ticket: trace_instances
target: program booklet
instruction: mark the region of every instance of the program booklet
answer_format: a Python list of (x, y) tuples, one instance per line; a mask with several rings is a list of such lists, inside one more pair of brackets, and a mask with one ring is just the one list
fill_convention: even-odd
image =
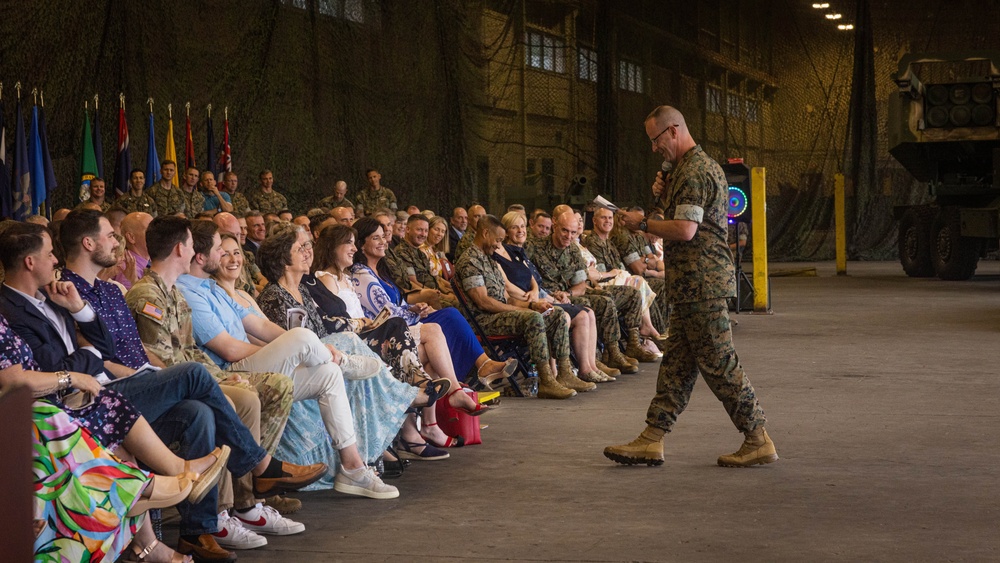
[(599, 207), (609, 210), (616, 214), (619, 210), (619, 207), (614, 204), (602, 196), (599, 195), (594, 198), (593, 203)]

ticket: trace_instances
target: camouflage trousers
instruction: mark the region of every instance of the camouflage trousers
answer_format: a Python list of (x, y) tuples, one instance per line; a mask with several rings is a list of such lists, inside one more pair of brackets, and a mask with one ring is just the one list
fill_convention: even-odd
[(626, 286), (609, 286), (598, 289), (587, 289), (584, 296), (570, 298), (571, 302), (576, 305), (590, 307), (594, 312), (601, 339), (605, 344), (616, 343), (621, 339), (621, 326), (627, 329), (638, 328), (641, 322), (641, 297), (638, 291), (634, 288)]
[(668, 321), (669, 305), (666, 287), (664, 278), (645, 278), (650, 287), (657, 295), (649, 309), (650, 315), (650, 319), (655, 329), (662, 334), (666, 333), (669, 325)]
[(530, 358), (537, 365), (547, 363), (550, 357), (559, 360), (569, 358), (569, 316), (562, 309), (553, 308), (552, 312), (543, 315), (535, 311), (526, 310), (477, 315), (476, 320), (488, 335), (522, 335), (528, 345)]
[[(235, 410), (254, 437), (269, 454), (273, 454), (282, 434), (291, 410), (293, 385), (291, 378), (279, 373), (238, 372), (244, 381), (240, 383), (220, 381), (220, 387), (233, 404)], [(248, 474), (235, 479), (226, 470), (219, 485), (219, 511), (235, 506), (237, 508), (248, 508), (256, 503), (252, 488), (252, 475)], [(221, 376), (228, 377), (235, 372), (222, 372)]]
[(657, 380), (656, 393), (647, 412), (647, 424), (669, 432), (680, 414), (686, 408), (699, 373), (724, 406), (735, 426), (744, 434), (764, 425), (765, 417), (756, 397), (754, 389), (745, 374), (733, 345), (728, 308), (726, 299), (715, 299), (701, 302), (674, 304), (670, 316), (670, 332)]

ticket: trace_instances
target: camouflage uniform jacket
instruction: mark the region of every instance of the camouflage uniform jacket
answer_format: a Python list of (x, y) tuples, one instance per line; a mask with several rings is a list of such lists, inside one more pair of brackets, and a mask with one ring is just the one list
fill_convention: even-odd
[(231, 200), (233, 207), (233, 213), (238, 216), (245, 216), (251, 210), (249, 202), (246, 196), (241, 193), (236, 193), (234, 194), (230, 194)]
[(214, 362), (197, 345), (193, 337), (191, 309), (176, 285), (168, 290), (164, 281), (154, 270), (147, 269), (143, 277), (135, 283), (126, 295), (126, 302), (136, 321), (140, 337), (148, 352), (156, 356), (167, 366), (189, 361), (201, 363), (217, 378), (221, 379), (226, 377)]
[[(456, 276), (464, 291), (478, 287), (485, 287), (488, 296), (502, 303), (507, 303), (507, 299), (504, 276), (500, 267), (476, 245), (472, 245), (462, 256), (456, 264)], [(478, 308), (470, 298), (469, 307), (477, 316), (493, 314)]]
[(136, 196), (130, 192), (118, 198), (115, 203), (115, 206), (120, 208), (127, 213), (141, 212), (146, 213), (154, 217), (158, 216), (155, 201), (145, 192), (140, 195)]
[(537, 238), (526, 245), (526, 251), (529, 258), (539, 271), (542, 277), (541, 285), (547, 292), (562, 291), (568, 291), (572, 287), (587, 280), (586, 264), (578, 247), (574, 243), (563, 249), (556, 248), (550, 238), (542, 239)]
[(184, 201), (185, 216), (189, 219), (193, 219), (200, 213), (204, 211), (205, 197), (196, 186), (190, 193), (186, 192), (183, 188), (178, 188)]
[(318, 202), (317, 207), (329, 209), (333, 209), (337, 207), (346, 207), (355, 208), (355, 205), (349, 200), (345, 198), (340, 199), (336, 199), (336, 197), (331, 195), (322, 199)]
[(179, 188), (171, 186), (169, 189), (164, 189), (161, 183), (158, 183), (144, 192), (154, 201), (159, 216), (163, 216), (174, 215), (178, 213), (187, 213), (184, 196)]
[(475, 229), (470, 227), (466, 229), (465, 233), (453, 251), (454, 258), (456, 263), (460, 257), (466, 250), (472, 246), (475, 236)]
[(359, 216), (372, 216), (377, 210), (385, 208), (393, 211), (397, 211), (397, 200), (395, 194), (388, 188), (382, 186), (379, 190), (375, 191), (369, 188), (362, 190), (356, 197), (356, 202), (355, 209)]
[(404, 238), (393, 250), (396, 258), (405, 276), (415, 276), (417, 282), (426, 287), (432, 289), (438, 289), (437, 279), (430, 273), (430, 262), (428, 257), (419, 247), (415, 247), (410, 244)]
[(623, 228), (616, 228), (609, 234), (609, 241), (617, 250), (623, 264), (628, 265), (643, 258), (652, 252), (646, 240), (642, 234), (637, 232), (631, 232)]
[[(101, 213), (105, 213), (112, 207), (112, 203), (105, 199), (104, 203), (100, 204), (101, 206)], [(78, 210), (82, 209), (84, 205), (91, 202), (89, 199), (84, 201), (77, 205), (74, 209)]]
[(412, 290), (412, 286), (406, 274), (405, 266), (401, 262), (396, 253), (395, 249), (391, 247), (387, 247), (384, 259), (386, 265), (393, 282), (404, 292), (408, 292)]
[(285, 197), (274, 189), (269, 193), (265, 193), (260, 191), (250, 198), (254, 209), (256, 209), (263, 214), (270, 213), (277, 213), (282, 210), (287, 209), (287, 201)]
[(662, 194), (660, 200), (667, 219), (692, 221), (698, 223), (696, 234), (691, 241), (664, 241), (664, 261), (668, 266), (665, 273), (665, 283), (669, 303), (689, 303), (736, 296), (734, 264), (727, 244), (727, 181), (720, 165), (708, 156), (700, 146), (695, 146), (682, 156), (673, 173), (671, 181)]
[(615, 269), (620, 269), (624, 270), (625, 267), (621, 259), (617, 248), (611, 243), (610, 238), (606, 239), (602, 239), (597, 233), (592, 233), (582, 240), (582, 243), (593, 255), (596, 261), (596, 267), (598, 271), (605, 272)]

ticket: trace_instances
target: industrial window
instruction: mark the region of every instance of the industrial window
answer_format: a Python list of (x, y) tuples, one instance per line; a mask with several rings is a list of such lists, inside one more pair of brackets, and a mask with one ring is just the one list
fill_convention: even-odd
[(565, 44), (562, 39), (536, 31), (526, 31), (525, 37), (526, 48), (525, 53), (525, 63), (529, 67), (561, 73), (565, 72), (565, 63), (564, 56)]
[(722, 89), (717, 86), (711, 85), (707, 85), (705, 92), (705, 108), (708, 113), (722, 113)]
[(728, 114), (729, 116), (742, 119), (743, 117), (741, 98), (738, 94), (729, 91), (728, 96)]
[(619, 87), (624, 90), (637, 93), (644, 93), (642, 67), (635, 63), (623, 60), (619, 62)]
[(541, 161), (541, 171), (544, 194), (555, 194), (555, 166), (554, 159), (548, 158), (543, 158)]
[(746, 99), (746, 121), (751, 122), (757, 122), (759, 118), (760, 104), (758, 100), (750, 99)]
[(582, 46), (578, 48), (578, 79), (596, 82), (598, 77), (597, 58), (597, 53), (593, 50)]

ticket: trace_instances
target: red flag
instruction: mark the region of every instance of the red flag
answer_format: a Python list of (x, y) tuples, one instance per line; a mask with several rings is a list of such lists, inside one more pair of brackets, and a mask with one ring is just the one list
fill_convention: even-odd
[(195, 159), (190, 117), (188, 114), (186, 122), (185, 156), (185, 168), (197, 167)]
[(131, 165), (129, 145), (129, 136), (125, 113), (124, 102), (124, 96), (121, 96), (121, 105), (119, 117), (117, 153), (116, 160), (116, 166), (114, 180), (114, 193), (118, 196), (122, 195), (128, 192), (130, 188), (129, 183), (131, 169)]
[(229, 137), (229, 133), (228, 118), (226, 118), (224, 122), (224, 133), (222, 150), (220, 156), (220, 171), (232, 171), (231, 157), (231, 153)]

